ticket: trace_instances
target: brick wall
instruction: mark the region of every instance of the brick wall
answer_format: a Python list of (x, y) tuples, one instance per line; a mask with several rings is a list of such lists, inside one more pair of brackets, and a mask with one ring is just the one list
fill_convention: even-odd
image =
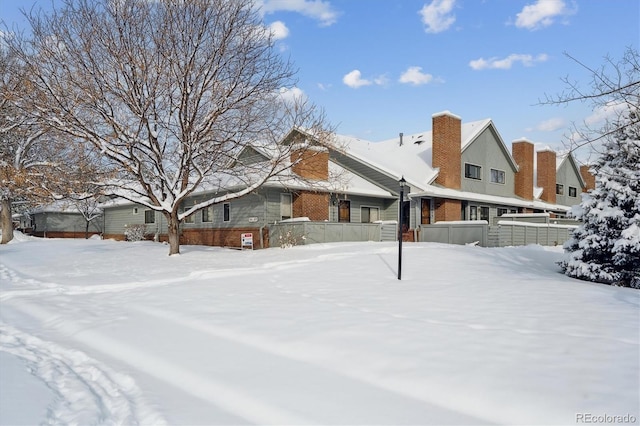
[(516, 195), (528, 200), (533, 200), (533, 195), (534, 155), (534, 147), (533, 143), (523, 140), (521, 141), (514, 141), (512, 144), (512, 155), (519, 168), (515, 175), (514, 191)]
[(306, 179), (319, 180), (328, 180), (328, 169), (329, 153), (327, 149), (309, 148), (301, 148), (298, 150), (293, 151), (290, 157), (292, 163), (296, 163), (292, 167), (292, 171), (298, 175)]
[(549, 150), (537, 152), (537, 186), (543, 189), (541, 199), (549, 203), (556, 203), (556, 152)]
[[(241, 247), (241, 233), (253, 233), (253, 238), (254, 248), (260, 248), (260, 228), (246, 228), (235, 228), (225, 229), (221, 228), (215, 229), (183, 229), (180, 238), (180, 244), (195, 245), (219, 246), (226, 247)], [(263, 240), (265, 248), (269, 247), (268, 228), (263, 228)], [(166, 235), (161, 235), (159, 240), (163, 241), (166, 239)]]
[(298, 193), (294, 196), (292, 209), (293, 209), (293, 217), (307, 217), (313, 221), (320, 221), (329, 220), (329, 194), (307, 191), (303, 191)]
[(589, 190), (595, 189), (595, 177), (589, 170), (590, 166), (586, 165), (582, 165), (581, 167), (580, 165), (580, 173), (582, 177), (585, 182), (586, 186), (583, 190), (585, 192)]
[[(69, 231), (39, 231), (32, 234), (33, 236), (51, 238), (64, 238), (81, 239), (85, 239), (85, 231), (75, 231), (77, 232)], [(92, 232), (88, 232), (88, 237), (95, 235), (100, 235), (100, 232)]]
[(457, 189), (461, 189), (461, 119), (458, 117), (448, 112), (445, 112), (432, 115), (432, 164), (434, 168), (439, 168), (439, 173), (435, 182), (447, 188)]
[(435, 199), (435, 222), (444, 221), (457, 221), (461, 220), (461, 209), (462, 203), (460, 200), (442, 199)]

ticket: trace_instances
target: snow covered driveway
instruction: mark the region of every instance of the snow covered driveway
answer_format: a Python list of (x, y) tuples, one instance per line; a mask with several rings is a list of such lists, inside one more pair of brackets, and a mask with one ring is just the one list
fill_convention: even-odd
[(0, 249), (0, 374), (0, 424), (47, 422), (62, 424), (415, 424), (551, 423), (574, 424), (579, 413), (639, 416), (640, 292), (571, 280), (557, 272), (558, 249), (535, 247), (489, 249), (431, 244), (405, 245), (403, 281), (395, 279), (396, 244), (376, 243), (335, 244), (241, 252), (208, 247), (183, 247), (183, 255), (167, 258), (167, 247), (159, 244), (25, 239)]

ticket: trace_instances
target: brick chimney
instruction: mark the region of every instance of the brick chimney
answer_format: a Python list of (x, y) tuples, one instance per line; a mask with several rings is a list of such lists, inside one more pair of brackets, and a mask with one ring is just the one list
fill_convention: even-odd
[(329, 153), (327, 149), (322, 147), (317, 147), (305, 145), (300, 145), (293, 148), (290, 158), (293, 165), (292, 167), (292, 171), (301, 177), (306, 179), (317, 180), (328, 180), (328, 171)]
[(590, 171), (590, 166), (588, 165), (581, 165), (580, 168), (580, 173), (582, 177), (585, 182), (586, 186), (583, 190), (585, 192), (595, 189), (595, 177)]
[(537, 151), (537, 186), (543, 189), (541, 199), (549, 203), (556, 203), (556, 153), (551, 150)]
[(432, 115), (432, 167), (440, 169), (435, 182), (447, 188), (457, 189), (461, 189), (461, 118), (452, 114), (448, 111), (443, 112)]
[(534, 171), (534, 144), (524, 139), (512, 141), (512, 155), (519, 168), (515, 175), (515, 180), (514, 191), (517, 196), (529, 200), (533, 200), (533, 189), (534, 185), (533, 181)]

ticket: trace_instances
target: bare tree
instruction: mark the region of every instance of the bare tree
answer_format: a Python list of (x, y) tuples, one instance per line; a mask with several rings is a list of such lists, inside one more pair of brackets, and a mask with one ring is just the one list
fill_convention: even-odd
[(15, 201), (23, 205), (32, 204), (43, 197), (51, 197), (53, 193), (54, 171), (60, 167), (59, 159), (64, 148), (51, 130), (44, 127), (40, 123), (24, 114), (15, 104), (15, 93), (20, 90), (25, 80), (24, 70), (10, 53), (4, 49), (0, 49), (0, 224), (2, 231), (1, 244), (5, 244), (13, 239), (12, 206)]
[[(64, 7), (49, 14), (36, 13), (29, 16), (32, 37), (18, 37), (9, 44), (36, 77), (24, 95), (24, 107), (42, 121), (62, 132), (92, 144), (119, 173), (108, 190), (112, 193), (162, 213), (167, 218), (170, 254), (179, 253), (179, 223), (197, 210), (249, 194), (270, 179), (286, 174), (292, 165), (290, 158), (294, 146), (280, 143), (281, 139), (292, 127), (304, 127), (322, 141), (329, 135), (322, 112), (302, 98), (285, 96), (295, 87), (295, 70), (274, 48), (272, 35), (263, 24), (252, 0), (121, 0), (64, 0)], [(248, 145), (268, 155), (270, 160), (250, 165), (233, 161)], [(186, 197), (203, 188), (220, 190), (217, 194), (183, 212), (180, 208)]]
[(594, 115), (580, 123), (573, 123), (571, 133), (567, 138), (568, 147), (571, 151), (583, 147), (589, 147), (595, 154), (601, 154), (605, 151), (600, 149), (604, 141), (628, 127), (636, 127), (640, 119), (637, 115), (629, 113), (639, 110), (640, 102), (640, 54), (636, 48), (628, 47), (621, 59), (616, 60), (608, 56), (604, 57), (604, 63), (598, 67), (589, 66), (567, 53), (564, 54), (586, 71), (590, 77), (590, 81), (586, 86), (568, 77), (562, 78), (566, 86), (565, 91), (557, 95), (547, 95), (540, 103), (544, 105), (565, 105), (578, 102), (588, 103), (593, 107)]

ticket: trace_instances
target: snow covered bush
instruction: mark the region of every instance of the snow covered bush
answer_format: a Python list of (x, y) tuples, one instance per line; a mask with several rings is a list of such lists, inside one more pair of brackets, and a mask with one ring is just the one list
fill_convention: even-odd
[(290, 248), (299, 244), (303, 242), (306, 238), (305, 236), (297, 233), (292, 230), (288, 230), (279, 236), (279, 244), (282, 249)]
[(125, 229), (124, 233), (127, 241), (131, 241), (133, 242), (137, 241), (141, 241), (145, 239), (146, 231), (146, 224), (134, 224), (132, 225), (125, 225)]
[(573, 208), (572, 215), (582, 221), (582, 225), (575, 230), (571, 238), (564, 245), (566, 256), (559, 264), (566, 275), (576, 278), (613, 285), (640, 288), (640, 122), (635, 111), (629, 115), (629, 125), (621, 127), (614, 137), (604, 142), (605, 152), (592, 167), (596, 181), (595, 189), (584, 195), (581, 204)]

